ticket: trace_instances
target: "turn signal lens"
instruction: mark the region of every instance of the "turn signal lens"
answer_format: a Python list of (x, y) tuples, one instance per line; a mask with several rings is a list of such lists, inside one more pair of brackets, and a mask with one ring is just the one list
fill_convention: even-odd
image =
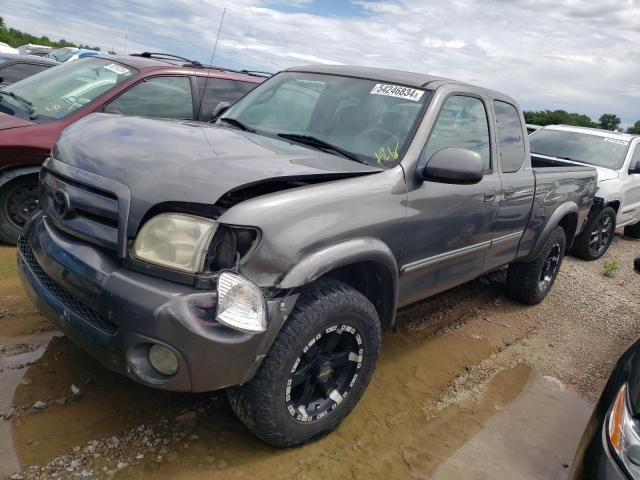
[(266, 331), (266, 302), (259, 288), (239, 275), (224, 271), (220, 276), (218, 282), (218, 294), (217, 319), (221, 324), (240, 331), (252, 333), (260, 333)]
[(618, 461), (624, 468), (629, 477), (633, 479), (640, 479), (640, 425), (629, 410), (627, 401), (628, 389), (626, 383), (619, 391), (608, 415), (607, 434), (609, 442), (611, 446), (613, 456), (617, 457)]

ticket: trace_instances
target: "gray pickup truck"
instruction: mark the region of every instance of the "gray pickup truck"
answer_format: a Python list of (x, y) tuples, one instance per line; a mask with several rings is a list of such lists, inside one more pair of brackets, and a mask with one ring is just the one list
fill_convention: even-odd
[(366, 68), (324, 66), (296, 68), (279, 73), (220, 114), (214, 124), (154, 120), (95, 113), (67, 129), (59, 139), (40, 174), (40, 210), (30, 219), (19, 241), (18, 260), (25, 287), (36, 304), (71, 339), (110, 368), (152, 387), (186, 391), (205, 391), (226, 388), (233, 409), (250, 430), (270, 444), (283, 447), (307, 442), (335, 428), (352, 410), (369, 384), (378, 360), (381, 332), (394, 325), (396, 309), (508, 265), (507, 294), (529, 305), (540, 302), (552, 286), (566, 250), (585, 221), (596, 191), (596, 172), (592, 167), (571, 166), (532, 168), (522, 113), (513, 99), (490, 90), (428, 75)]

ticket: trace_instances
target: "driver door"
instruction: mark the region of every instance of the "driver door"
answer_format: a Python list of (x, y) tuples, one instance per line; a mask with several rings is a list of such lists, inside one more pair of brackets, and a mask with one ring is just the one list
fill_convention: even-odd
[(435, 125), (418, 161), (419, 173), (433, 154), (444, 148), (462, 148), (475, 151), (481, 155), (485, 169), (483, 180), (475, 184), (449, 184), (425, 180), (408, 193), (408, 212), (407, 237), (401, 260), (402, 304), (408, 304), (473, 279), (481, 274), (485, 256), (491, 242), (492, 230), (497, 213), (501, 182), (493, 161), (488, 111), (485, 100), (479, 97), (459, 94), (448, 97), (442, 107)]

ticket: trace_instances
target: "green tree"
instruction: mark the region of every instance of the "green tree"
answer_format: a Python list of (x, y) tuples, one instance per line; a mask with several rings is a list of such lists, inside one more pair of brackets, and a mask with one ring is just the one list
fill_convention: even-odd
[(621, 119), (617, 115), (613, 114), (603, 114), (599, 120), (600, 128), (607, 130), (613, 131), (617, 131), (621, 123)]
[(633, 127), (630, 127), (627, 129), (627, 133), (634, 134), (640, 134), (640, 120), (639, 120), (637, 121), (636, 121)]
[(594, 122), (587, 115), (575, 113), (569, 113), (563, 110), (557, 110), (553, 111), (547, 110), (542, 111), (525, 111), (524, 116), (527, 123), (529, 123), (543, 126), (548, 125), (560, 124), (587, 127), (596, 127), (599, 125)]
[[(13, 47), (17, 47), (29, 43), (50, 46), (54, 48), (65, 47), (74, 47), (79, 46), (75, 43), (62, 39), (58, 41), (52, 41), (46, 36), (41, 36), (39, 37), (16, 29), (7, 27), (3, 18), (4, 17), (0, 17), (0, 41), (8, 44)], [(81, 48), (86, 48), (100, 50), (100, 47), (92, 47), (80, 44)]]

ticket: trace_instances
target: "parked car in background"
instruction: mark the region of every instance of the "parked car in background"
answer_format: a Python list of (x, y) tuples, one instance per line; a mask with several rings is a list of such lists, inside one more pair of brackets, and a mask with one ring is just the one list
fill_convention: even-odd
[(101, 55), (103, 53), (95, 50), (81, 49), (73, 47), (63, 47), (58, 49), (53, 50), (47, 53), (47, 58), (53, 59), (62, 63), (74, 61), (84, 57)]
[(264, 80), (264, 75), (206, 68), (199, 63), (164, 55), (143, 54), (136, 56), (103, 56), (87, 58), (58, 66), (6, 87), (0, 93), (0, 241), (15, 243), (21, 228), (38, 204), (37, 181), (40, 165), (49, 154), (55, 140), (64, 128), (90, 113), (98, 111), (123, 114), (191, 120), (211, 120), (215, 106), (221, 102), (234, 102)]
[(0, 53), (0, 89), (6, 86), (60, 64), (59, 62), (51, 59), (28, 55), (4, 54)]
[(527, 133), (530, 135), (532, 133), (538, 130), (543, 127), (538, 125), (528, 124), (526, 124)]
[(32, 44), (29, 43), (18, 47), (18, 53), (23, 55), (46, 56), (52, 49), (52, 47), (40, 45)]
[(19, 54), (18, 49), (12, 47), (6, 43), (2, 42), (0, 42), (0, 53), (15, 54)]
[(635, 238), (640, 238), (640, 136), (582, 127), (555, 125), (544, 127), (531, 135), (530, 140), (532, 154), (542, 162), (553, 164), (593, 165), (598, 171), (598, 190), (594, 204), (582, 233), (575, 241), (572, 253), (581, 258), (588, 260), (598, 259), (606, 252), (613, 238), (616, 228), (623, 226), (625, 235)]
[(583, 166), (540, 167), (531, 161), (522, 112), (512, 98), (497, 92), (433, 76), (398, 71), (342, 66), (299, 67), (279, 73), (235, 103), (212, 125), (93, 114), (64, 130), (40, 172), (40, 207), (26, 226), (18, 248), (20, 272), (29, 295), (66, 335), (110, 368), (149, 386), (173, 390), (204, 391), (227, 388), (233, 410), (249, 429), (266, 442), (283, 448), (307, 442), (334, 429), (356, 406), (376, 368), (382, 329), (393, 327), (396, 309), (507, 265), (507, 294), (526, 304), (540, 303), (551, 289), (565, 254), (591, 206), (596, 187), (596, 169)]
[(640, 341), (636, 341), (620, 358), (609, 379), (588, 423), (578, 447), (569, 477), (570, 480), (640, 480)]

